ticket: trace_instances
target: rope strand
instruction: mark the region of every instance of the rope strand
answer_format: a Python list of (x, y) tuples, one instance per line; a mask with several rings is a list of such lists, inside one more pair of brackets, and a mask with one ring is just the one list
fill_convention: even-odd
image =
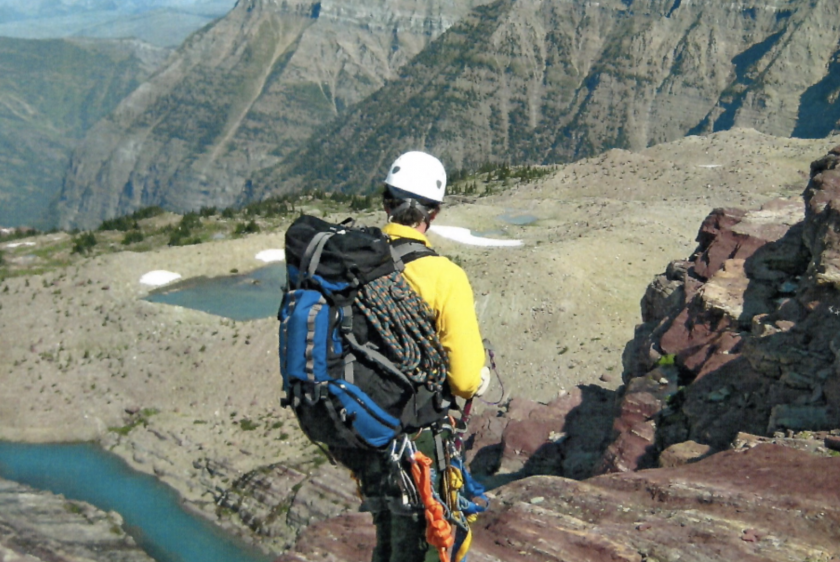
[(432, 390), (438, 389), (445, 383), (447, 372), (447, 355), (437, 336), (433, 314), (429, 306), (409, 285), (399, 271), (378, 278), (362, 287), (356, 297), (356, 305), (383, 339), (389, 359), (416, 384), (425, 384)]

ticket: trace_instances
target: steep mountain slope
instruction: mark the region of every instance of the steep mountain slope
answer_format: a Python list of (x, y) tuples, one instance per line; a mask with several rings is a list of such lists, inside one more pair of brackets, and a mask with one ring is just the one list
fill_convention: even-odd
[(147, 78), (162, 61), (167, 52), (136, 41), (40, 40), (0, 38), (0, 226), (39, 225), (51, 198), (57, 194), (73, 147), (93, 124), (108, 113), (129, 93)]
[(840, 117), (838, 66), (840, 30), (840, 7), (834, 0), (751, 1), (735, 3), (634, 0), (520, 2), (501, 0), (480, 8), (441, 37), (400, 72), (400, 76), (312, 140), (302, 152), (276, 168), (254, 174), (255, 194), (307, 186), (365, 190), (380, 176), (384, 163), (406, 148), (424, 148), (443, 156), (450, 168), (476, 166), (487, 160), (540, 163), (565, 162), (616, 147), (637, 149), (683, 136), (740, 127), (753, 127), (767, 134), (819, 138), (837, 130)]
[(162, 71), (128, 97), (112, 115), (98, 124), (75, 154), (57, 208), (60, 225), (91, 227), (103, 219), (149, 204), (158, 204), (186, 211), (205, 205), (229, 205), (249, 195), (245, 179), (253, 170), (274, 165), (309, 136), (313, 130), (382, 86), (385, 79), (395, 78), (397, 69), (477, 2), (469, 0), (443, 4), (434, 0), (389, 0), (373, 5), (356, 0), (275, 2), (267, 0), (241, 0), (228, 16), (190, 38)]

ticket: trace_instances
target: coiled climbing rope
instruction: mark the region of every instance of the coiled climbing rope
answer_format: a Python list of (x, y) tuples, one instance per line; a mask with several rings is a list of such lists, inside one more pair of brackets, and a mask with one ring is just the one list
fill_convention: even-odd
[(436, 333), (434, 316), (429, 306), (408, 284), (400, 273), (395, 272), (376, 279), (364, 285), (356, 295), (356, 304), (380, 336), (388, 350), (387, 354), (397, 368), (416, 384), (425, 384), (432, 390), (439, 389), (447, 377), (447, 356)]

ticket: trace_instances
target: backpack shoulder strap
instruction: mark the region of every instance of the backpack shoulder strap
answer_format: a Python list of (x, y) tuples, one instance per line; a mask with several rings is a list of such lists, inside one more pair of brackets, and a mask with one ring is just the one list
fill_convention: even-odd
[(398, 270), (402, 271), (405, 265), (417, 259), (428, 256), (438, 256), (437, 252), (419, 241), (408, 238), (400, 238), (391, 241), (391, 251)]

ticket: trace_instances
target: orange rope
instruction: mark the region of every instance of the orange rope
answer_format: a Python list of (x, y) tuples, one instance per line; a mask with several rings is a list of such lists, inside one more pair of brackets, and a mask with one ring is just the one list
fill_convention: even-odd
[(418, 450), (412, 457), (412, 475), (425, 508), (426, 525), (426, 541), (437, 549), (441, 562), (450, 562), (448, 550), (454, 543), (454, 537), (449, 523), (445, 518), (443, 506), (433, 497), (431, 482), (431, 470), (432, 460)]

